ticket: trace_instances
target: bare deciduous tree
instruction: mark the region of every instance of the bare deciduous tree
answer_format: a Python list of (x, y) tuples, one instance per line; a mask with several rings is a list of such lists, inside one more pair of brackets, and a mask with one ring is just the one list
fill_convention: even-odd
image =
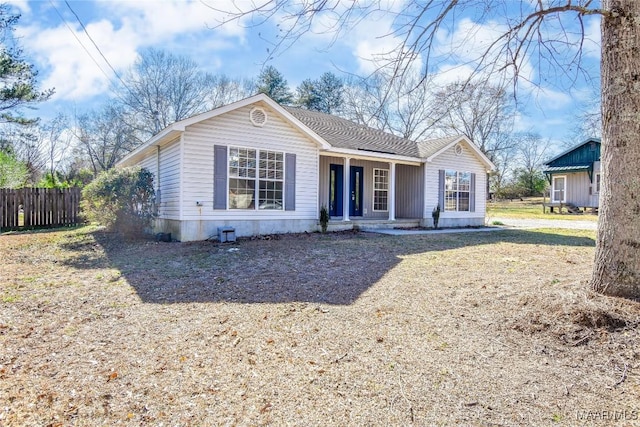
[(232, 79), (222, 75), (216, 76), (203, 72), (193, 60), (156, 49), (149, 49), (142, 52), (139, 59), (123, 77), (123, 85), (118, 88), (119, 96), (116, 102), (121, 105), (127, 122), (141, 142), (172, 123), (230, 102), (246, 97), (250, 90), (251, 83)]
[(387, 131), (402, 137), (414, 140), (421, 140), (426, 138), (434, 131), (434, 127), (442, 118), (443, 114), (437, 110), (436, 105), (433, 101), (432, 83), (422, 79), (415, 73), (401, 80), (395, 80), (381, 71), (366, 78), (359, 79), (353, 78), (347, 82), (343, 95), (345, 100), (341, 113), (344, 117), (364, 125)]
[(81, 116), (78, 120), (76, 136), (79, 142), (79, 148), (84, 157), (88, 159), (94, 174), (112, 168), (125, 155), (132, 150), (139, 144), (138, 140), (134, 137), (132, 128), (123, 121), (124, 113), (121, 107), (114, 105), (108, 105), (101, 110)]
[(515, 146), (515, 142), (511, 137), (515, 112), (514, 99), (508, 95), (507, 91), (502, 87), (485, 82), (460, 82), (450, 84), (436, 94), (435, 106), (443, 117), (438, 123), (438, 127), (446, 132), (454, 132), (468, 136), (491, 161), (496, 161), (500, 152)]

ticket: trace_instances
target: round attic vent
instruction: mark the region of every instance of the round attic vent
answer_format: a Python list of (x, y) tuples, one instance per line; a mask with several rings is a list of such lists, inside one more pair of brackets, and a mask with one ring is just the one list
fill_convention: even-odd
[(463, 152), (463, 148), (461, 144), (456, 144), (454, 147), (454, 151), (457, 156), (460, 156)]
[(261, 127), (265, 125), (267, 121), (267, 115), (264, 109), (258, 107), (254, 107), (250, 112), (250, 120), (253, 125), (259, 127)]

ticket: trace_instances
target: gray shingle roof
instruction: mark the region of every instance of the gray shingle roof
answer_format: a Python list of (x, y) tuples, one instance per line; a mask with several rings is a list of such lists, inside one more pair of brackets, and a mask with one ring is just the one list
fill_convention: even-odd
[(454, 140), (460, 136), (442, 138), (423, 142), (417, 142), (375, 129), (335, 116), (319, 112), (290, 107), (284, 107), (288, 112), (334, 147), (341, 148), (407, 156), (423, 158), (433, 154)]

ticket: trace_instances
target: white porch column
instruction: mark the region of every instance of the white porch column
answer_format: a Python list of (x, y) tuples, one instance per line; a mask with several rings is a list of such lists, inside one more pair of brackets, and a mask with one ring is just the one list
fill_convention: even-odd
[(350, 158), (346, 157), (344, 161), (344, 166), (343, 189), (343, 221), (350, 221), (349, 217), (350, 203), (351, 199), (350, 182)]
[(395, 203), (396, 191), (395, 187), (396, 177), (396, 165), (394, 162), (390, 162), (389, 185), (389, 199), (388, 201), (389, 221), (395, 221)]

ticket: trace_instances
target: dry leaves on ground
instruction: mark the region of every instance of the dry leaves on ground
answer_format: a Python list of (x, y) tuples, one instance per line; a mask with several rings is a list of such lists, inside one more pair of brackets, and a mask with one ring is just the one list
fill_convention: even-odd
[(589, 423), (604, 415), (624, 417), (626, 425), (640, 422), (639, 328), (640, 308), (637, 303), (590, 294), (586, 284), (593, 257), (592, 232), (516, 231), (447, 235), (397, 236), (351, 233), (274, 236), (268, 240), (244, 240), (236, 244), (125, 242), (99, 230), (82, 229), (0, 236), (0, 345), (0, 424), (7, 425), (536, 425)]

